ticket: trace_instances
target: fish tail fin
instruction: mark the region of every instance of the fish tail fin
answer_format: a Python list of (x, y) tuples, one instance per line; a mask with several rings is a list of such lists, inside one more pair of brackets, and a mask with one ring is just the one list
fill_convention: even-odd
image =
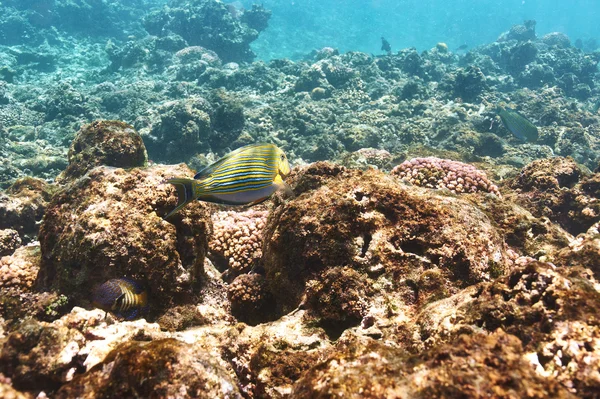
[(168, 179), (166, 182), (174, 185), (178, 195), (178, 202), (176, 207), (168, 214), (162, 219), (166, 219), (165, 220), (177, 212), (181, 209), (186, 205), (191, 202), (195, 199), (193, 193), (193, 184), (196, 180), (184, 178), (174, 178), (172, 179)]

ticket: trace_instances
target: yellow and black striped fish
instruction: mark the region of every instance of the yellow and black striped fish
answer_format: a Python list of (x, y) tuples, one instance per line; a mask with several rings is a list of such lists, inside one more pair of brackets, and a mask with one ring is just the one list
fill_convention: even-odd
[(94, 290), (92, 300), (93, 305), (108, 312), (109, 311), (126, 320), (131, 320), (141, 316), (149, 308), (147, 303), (148, 297), (147, 292), (139, 282), (126, 278), (118, 278), (109, 280), (98, 287)]
[(234, 151), (197, 173), (193, 179), (181, 178), (174, 178), (166, 181), (175, 186), (178, 194), (178, 202), (176, 208), (167, 215), (165, 219), (177, 212), (190, 202), (196, 200), (228, 205), (253, 205), (265, 200), (280, 188), (290, 191), (289, 187), (282, 179), (290, 173), (289, 163), (284, 152), (275, 145), (262, 143), (245, 146)]

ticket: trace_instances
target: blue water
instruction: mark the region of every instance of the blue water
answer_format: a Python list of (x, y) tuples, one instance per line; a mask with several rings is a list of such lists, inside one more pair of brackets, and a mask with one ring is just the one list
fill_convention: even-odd
[[(394, 51), (408, 47), (416, 47), (419, 51), (431, 48), (438, 42), (445, 42), (452, 49), (464, 44), (473, 47), (495, 41), (500, 34), (516, 24), (521, 24), (524, 20), (536, 19), (538, 36), (557, 31), (567, 34), (573, 42), (577, 39), (599, 38), (600, 1), (596, 0), (370, 0), (264, 0), (262, 4), (273, 12), (269, 27), (253, 45), (259, 58), (266, 59), (285, 57), (295, 58), (314, 49), (329, 46), (337, 48), (341, 51), (359, 51), (380, 54), (380, 39), (382, 35), (390, 42)], [(249, 6), (252, 1), (244, 1), (244, 6)]]

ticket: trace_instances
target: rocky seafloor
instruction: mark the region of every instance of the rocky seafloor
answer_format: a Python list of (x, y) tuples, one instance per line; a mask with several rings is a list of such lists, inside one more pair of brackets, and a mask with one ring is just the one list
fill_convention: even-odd
[[(598, 52), (584, 52), (559, 33), (536, 36), (534, 22), (514, 26), (495, 42), (457, 55), (442, 44), (422, 53), (410, 48), (385, 56), (323, 48), (298, 61), (253, 62), (252, 42), (268, 26), (270, 11), (258, 6), (242, 11), (212, 0), (170, 1), (168, 7), (141, 1), (118, 3), (55, 0), (45, 10), (28, 1), (3, 1), (0, 29), (0, 377), (0, 398), (105, 398), (109, 397), (302, 398), (457, 398), (599, 398), (600, 386), (600, 138)], [(178, 199), (165, 178), (192, 176), (195, 170), (238, 146), (263, 141), (277, 143), (295, 166), (287, 179), (294, 196), (279, 195), (253, 208), (226, 208), (196, 201), (165, 222)], [(143, 318), (127, 321), (91, 306), (90, 289), (110, 279), (127, 276), (147, 284), (150, 308)], [(497, 105), (515, 107), (539, 128), (539, 140), (525, 144), (506, 130), (495, 113)], [(102, 13), (101, 21), (85, 19), (92, 9)]]

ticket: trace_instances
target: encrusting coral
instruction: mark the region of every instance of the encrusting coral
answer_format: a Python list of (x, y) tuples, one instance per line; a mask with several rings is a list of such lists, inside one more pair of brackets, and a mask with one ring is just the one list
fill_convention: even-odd
[(431, 157), (426, 158), (416, 158), (408, 160), (397, 166), (390, 173), (413, 184), (424, 187), (441, 189), (444, 188), (456, 193), (471, 193), (479, 191), (500, 195), (497, 186), (487, 178), (486, 174), (471, 165), (456, 161)]
[(243, 274), (234, 279), (228, 288), (228, 297), (231, 303), (231, 313), (239, 320), (245, 322), (251, 325), (255, 325), (273, 318), (274, 303), (271, 295), (268, 290), (264, 276), (255, 273), (253, 274)]

